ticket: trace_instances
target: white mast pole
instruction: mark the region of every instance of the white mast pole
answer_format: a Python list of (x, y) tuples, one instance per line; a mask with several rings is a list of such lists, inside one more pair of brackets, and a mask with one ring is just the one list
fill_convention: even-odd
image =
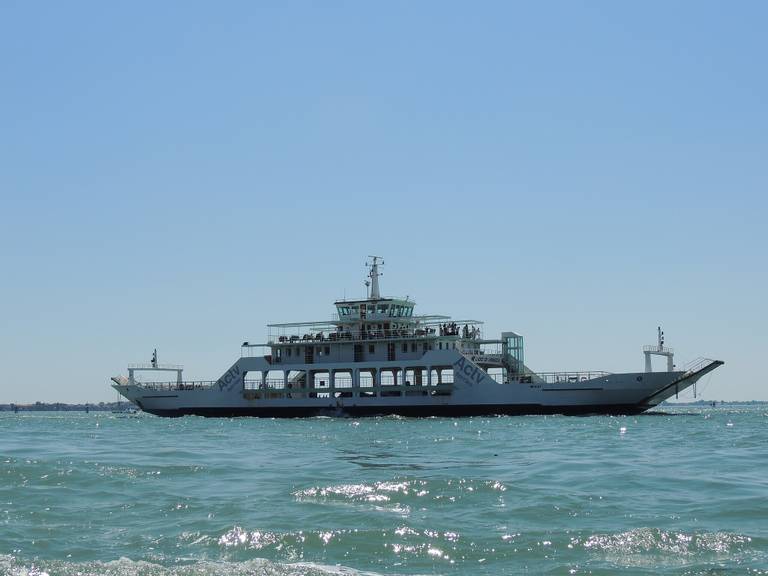
[[(374, 256), (368, 256), (373, 259), (371, 266), (369, 274), (371, 284), (370, 297), (371, 300), (377, 300), (381, 298), (379, 284), (379, 276), (381, 275), (378, 271), (379, 261), (380, 257)], [(383, 261), (380, 263), (383, 264)]]

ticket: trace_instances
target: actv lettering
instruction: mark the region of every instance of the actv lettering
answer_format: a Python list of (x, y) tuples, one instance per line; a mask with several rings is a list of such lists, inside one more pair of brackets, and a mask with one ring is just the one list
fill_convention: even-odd
[(485, 372), (466, 360), (463, 356), (453, 364), (454, 372), (464, 379), (469, 381), (470, 385), (474, 383), (480, 384), (485, 378)]
[(232, 389), (239, 380), (236, 376), (239, 376), (241, 372), (239, 366), (236, 366), (232, 368), (221, 378), (216, 383), (221, 391), (227, 390), (228, 391)]

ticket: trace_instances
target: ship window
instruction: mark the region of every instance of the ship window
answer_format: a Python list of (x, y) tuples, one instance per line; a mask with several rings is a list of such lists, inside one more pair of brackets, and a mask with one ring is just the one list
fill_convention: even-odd
[(287, 348), (286, 352), (288, 357), (290, 357), (292, 352), (292, 349), (291, 348)]
[(442, 350), (443, 346), (442, 342), (440, 342), (439, 345), (439, 349)]
[(402, 346), (402, 352), (407, 353), (408, 351), (408, 345), (407, 343), (403, 343)]
[(411, 345), (411, 350), (412, 352), (416, 352), (417, 348), (417, 345), (414, 341)]
[(324, 350), (324, 354), (327, 356), (330, 355), (330, 346), (325, 346)]
[(299, 356), (300, 356), (300, 347), (296, 347), (296, 355)]
[(374, 354), (375, 352), (375, 346), (374, 344), (370, 344), (369, 347), (369, 352), (370, 354)]
[(388, 310), (388, 305), (384, 304), (379, 304), (377, 310), (378, 313), (381, 314), (386, 314)]

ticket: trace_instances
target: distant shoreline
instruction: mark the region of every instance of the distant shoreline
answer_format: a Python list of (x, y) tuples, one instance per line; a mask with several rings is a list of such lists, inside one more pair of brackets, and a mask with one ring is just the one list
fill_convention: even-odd
[(37, 402), (30, 404), (17, 404), (13, 403), (7, 404), (0, 404), (0, 412), (29, 412), (88, 411), (111, 411), (131, 405), (128, 401), (122, 402), (75, 403), (74, 404), (64, 403), (49, 403)]
[[(71, 404), (69, 403), (50, 403), (36, 402), (32, 404), (0, 404), (0, 412), (56, 412), (79, 411), (89, 412), (92, 411), (114, 411), (131, 405), (128, 401), (118, 402), (78, 403)], [(768, 401), (752, 400), (747, 401), (699, 400), (694, 402), (665, 402), (659, 405), (659, 407), (691, 406), (710, 406), (714, 403), (717, 406), (740, 405), (767, 405)]]

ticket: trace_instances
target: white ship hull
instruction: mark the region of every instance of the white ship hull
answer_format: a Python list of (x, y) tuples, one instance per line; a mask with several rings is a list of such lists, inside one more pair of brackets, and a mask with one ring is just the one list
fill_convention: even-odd
[[(241, 358), (218, 381), (202, 386), (187, 383), (150, 386), (122, 382), (114, 385), (116, 390), (142, 410), (160, 416), (194, 415), (223, 417), (246, 416), (272, 417), (345, 416), (354, 417), (393, 414), (408, 416), (458, 416), (508, 414), (637, 414), (647, 410), (693, 385), (704, 375), (721, 365), (722, 361), (710, 360), (691, 371), (647, 372), (610, 374), (586, 380), (555, 382), (532, 381), (500, 384), (462, 353), (453, 350), (428, 352), (426, 360), (435, 364), (452, 364), (454, 380), (451, 384), (326, 388), (245, 389), (246, 375), (250, 372), (261, 372), (273, 368), (267, 358)], [(294, 365), (298, 370), (308, 366)]]

